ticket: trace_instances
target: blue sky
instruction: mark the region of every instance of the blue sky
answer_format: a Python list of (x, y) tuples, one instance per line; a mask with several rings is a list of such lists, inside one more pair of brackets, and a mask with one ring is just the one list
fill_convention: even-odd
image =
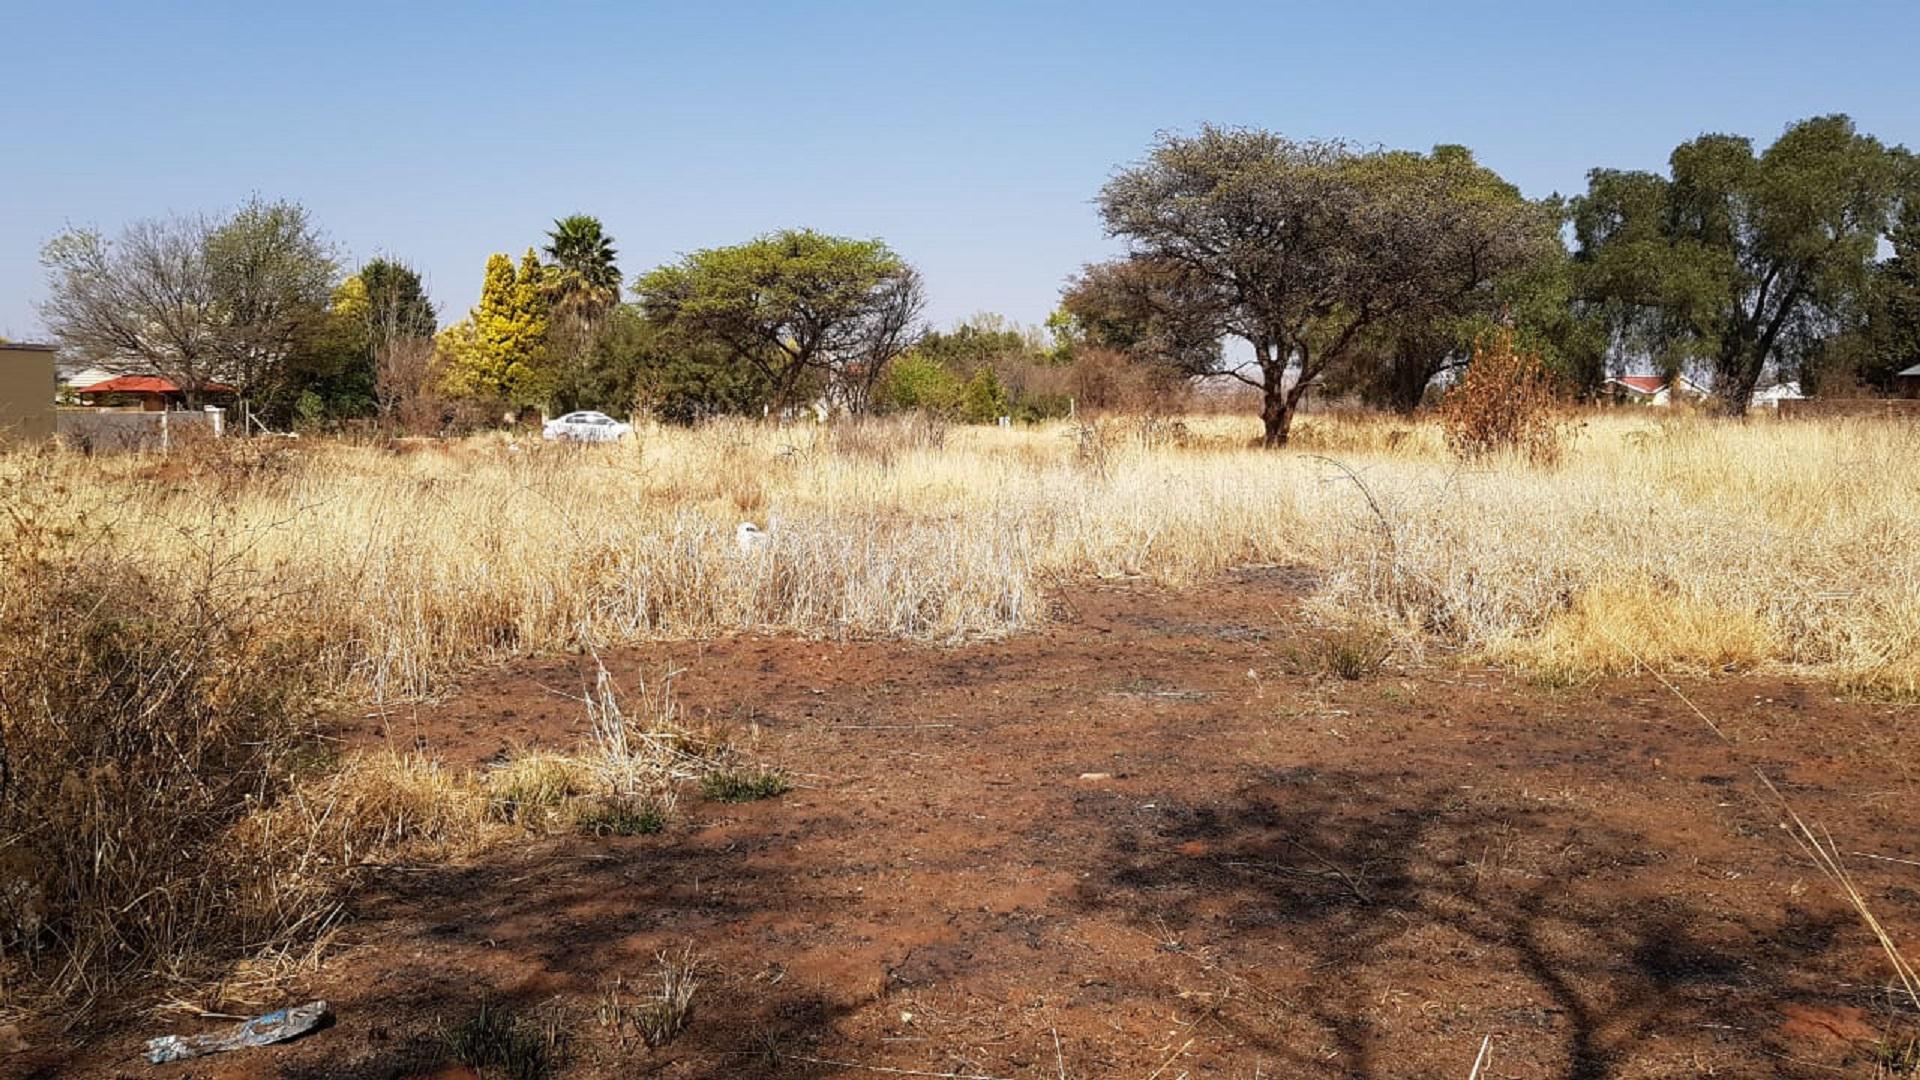
[(1912, 66), (1920, 3), (1303, 4), (1206, 2), (677, 4), (98, 4), (0, 1), (9, 90), (0, 101), (0, 337), (33, 337), (44, 289), (38, 247), (70, 222), (114, 230), (131, 218), (229, 208), (252, 193), (303, 201), (346, 256), (398, 255), (422, 270), (447, 322), (473, 303), (489, 251), (522, 252), (558, 216), (580, 210), (601, 216), (616, 239), (627, 278), (684, 252), (795, 224), (886, 240), (925, 272), (937, 322), (988, 309), (1037, 323), (1053, 305), (1063, 276), (1110, 251), (1089, 201), (1113, 168), (1139, 157), (1156, 132), (1216, 121), (1402, 148), (1461, 142), (1531, 195), (1576, 191), (1593, 165), (1660, 168), (1674, 144), (1708, 129), (1769, 138), (1797, 117), (1844, 110), (1881, 139), (1920, 147), (1920, 80)]

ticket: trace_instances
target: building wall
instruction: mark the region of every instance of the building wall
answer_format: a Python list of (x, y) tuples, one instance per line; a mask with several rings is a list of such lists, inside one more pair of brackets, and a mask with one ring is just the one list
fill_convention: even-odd
[(54, 350), (48, 346), (0, 344), (0, 438), (42, 439), (51, 438), (55, 431), (55, 397)]
[(70, 409), (58, 412), (58, 430), (63, 442), (72, 447), (88, 452), (131, 451), (163, 451), (180, 447), (188, 443), (222, 436), (224, 416), (218, 411), (126, 411)]

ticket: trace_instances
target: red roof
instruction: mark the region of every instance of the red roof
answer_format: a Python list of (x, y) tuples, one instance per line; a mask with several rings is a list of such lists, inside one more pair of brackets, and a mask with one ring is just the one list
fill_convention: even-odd
[[(83, 388), (77, 392), (83, 395), (115, 393), (177, 394), (181, 392), (174, 382), (161, 377), (132, 375), (115, 377)], [(232, 388), (221, 384), (209, 382), (203, 388), (203, 392), (218, 393), (232, 393)]]
[(1669, 382), (1664, 376), (1629, 375), (1617, 377), (1614, 381), (1640, 392), (1648, 394), (1653, 394), (1665, 388)]

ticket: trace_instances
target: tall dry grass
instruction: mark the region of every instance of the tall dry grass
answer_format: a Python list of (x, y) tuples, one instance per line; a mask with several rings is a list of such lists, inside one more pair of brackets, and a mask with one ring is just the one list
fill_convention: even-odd
[[(1678, 667), (1780, 663), (1911, 691), (1920, 668), (1919, 435), (1913, 427), (1864, 421), (1726, 423), (1632, 413), (1588, 416), (1556, 468), (1497, 458), (1462, 466), (1430, 423), (1307, 418), (1292, 453), (1251, 450), (1252, 420), (1196, 417), (1176, 429), (1109, 420), (1093, 435), (1078, 427), (835, 430), (721, 424), (697, 430), (653, 429), (619, 449), (513, 445), (500, 438), (382, 448), (306, 444), (243, 472), (222, 459), (65, 458), (24, 471), (18, 459), (0, 459), (0, 485), (60, 484), (63, 513), (108, 523), (116, 552), (146, 564), (172, 566), (199, 558), (181, 523), (242, 538), (234, 558), (275, 581), (278, 592), (253, 600), (287, 634), (316, 642), (328, 681), (378, 695), (419, 695), (473, 662), (531, 651), (741, 630), (953, 640), (1020, 629), (1042, 619), (1046, 586), (1076, 576), (1137, 577), (1176, 586), (1243, 564), (1294, 564), (1319, 572), (1321, 605), (1529, 663), (1579, 671), (1623, 667), (1599, 629), (1612, 626)], [(759, 521), (775, 538), (763, 552), (743, 557), (731, 540), (739, 520)], [(1717, 629), (1712, 649), (1689, 644), (1708, 623)]]

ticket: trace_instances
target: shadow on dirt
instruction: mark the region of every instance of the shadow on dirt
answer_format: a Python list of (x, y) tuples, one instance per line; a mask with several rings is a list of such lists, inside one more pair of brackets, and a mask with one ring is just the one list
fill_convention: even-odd
[(1303, 1074), (1373, 1077), (1405, 1074), (1408, 1062), (1382, 1060), (1388, 1050), (1373, 1023), (1400, 994), (1425, 1003), (1430, 1020), (1475, 1046), (1490, 1018), (1449, 1014), (1444, 984), (1466, 978), (1496, 987), (1511, 1006), (1495, 1020), (1504, 1033), (1539, 1046), (1550, 1074), (1580, 1080), (1614, 1078), (1651, 1036), (1686, 1028), (1713, 1028), (1752, 1045), (1777, 1008), (1796, 1001), (1831, 1001), (1846, 979), (1826, 961), (1846, 923), (1789, 906), (1776, 921), (1757, 922), (1712, 902), (1713, 883), (1686, 871), (1687, 855), (1648, 850), (1644, 836), (1610, 828), (1606, 814), (1544, 808), (1535, 800), (1491, 795), (1397, 773), (1271, 771), (1217, 804), (1156, 803), (1156, 815), (1130, 824), (1082, 805), (1083, 827), (1106, 830), (1111, 850), (1076, 900), (1084, 914), (1122, 914), (1166, 952), (1185, 953), (1252, 1008), (1212, 1016), (1251, 1051)]

